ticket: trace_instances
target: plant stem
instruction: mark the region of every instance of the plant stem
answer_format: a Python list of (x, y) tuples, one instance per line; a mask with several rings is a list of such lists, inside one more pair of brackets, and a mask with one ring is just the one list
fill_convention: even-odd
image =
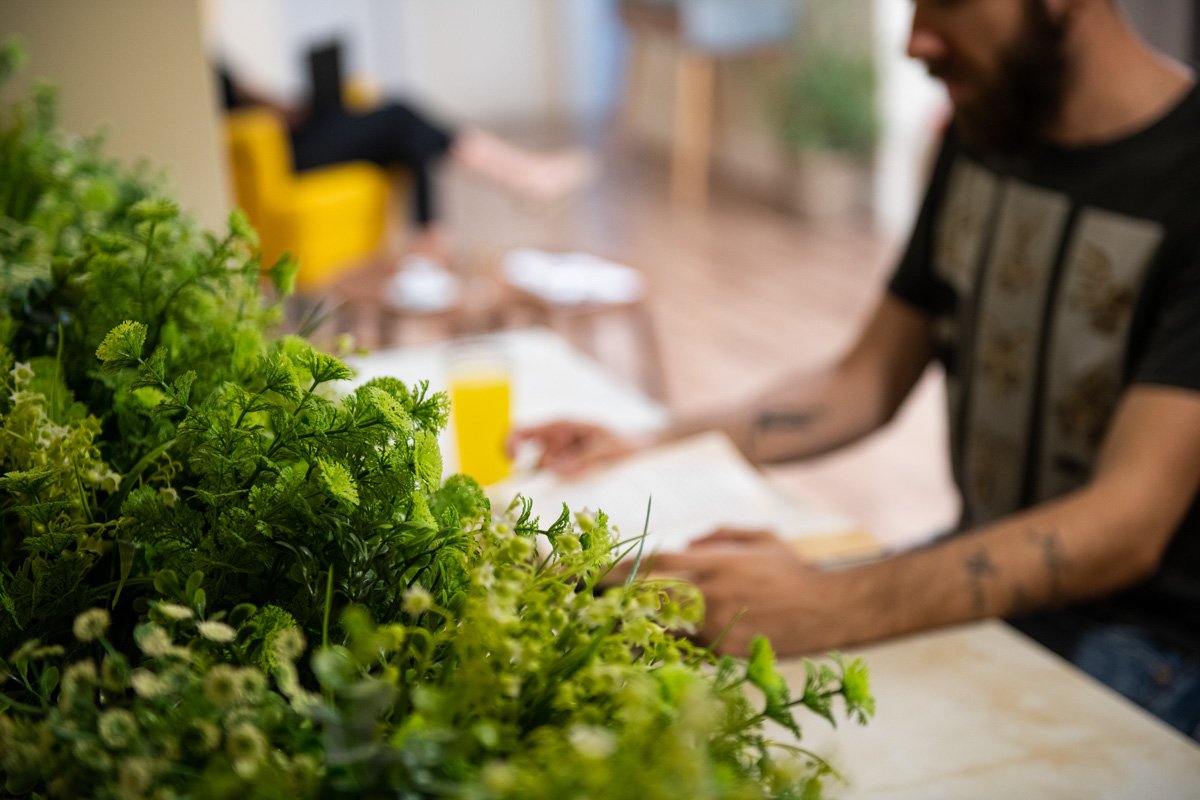
[(331, 564), (328, 570), (323, 617), (322, 630), (322, 648), (329, 647), (329, 625), (332, 607), (333, 581), (333, 568)]

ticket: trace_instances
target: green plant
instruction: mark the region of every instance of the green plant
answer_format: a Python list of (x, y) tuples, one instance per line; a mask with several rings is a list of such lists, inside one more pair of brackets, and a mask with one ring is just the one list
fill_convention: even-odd
[[(254, 233), (236, 211), (223, 235), (198, 231), (155, 184), (106, 160), (99, 141), (67, 139), (55, 129), (53, 95), (44, 88), (0, 125), (0, 655), (0, 764), (8, 792), (40, 796), (153, 797), (813, 797), (830, 768), (816, 756), (770, 743), (762, 728), (769, 719), (799, 732), (791, 712), (801, 705), (832, 721), (837, 697), (851, 718), (864, 721), (873, 707), (858, 661), (812, 664), (802, 695), (793, 699), (764, 640), (748, 663), (716, 658), (682, 638), (703, 613), (701, 600), (688, 586), (642, 581), (601, 589), (612, 563), (637, 545), (611, 531), (604, 516), (572, 516), (567, 509), (545, 526), (522, 499), (499, 511), (466, 476), (444, 478), (436, 439), (448, 413), (446, 397), (387, 378), (342, 390), (348, 367), (299, 338), (273, 335), (279, 309), (260, 296)], [(286, 258), (267, 271), (280, 295), (287, 292), (295, 267)], [(12, 46), (0, 50), (0, 73), (11, 72), (19, 60)]]
[(798, 151), (829, 150), (864, 157), (869, 155), (879, 135), (879, 121), (875, 106), (876, 71), (870, 56), (830, 43), (820, 42), (801, 51), (772, 94), (771, 106), (778, 135), (785, 144)]
[(869, 157), (879, 136), (880, 123), (876, 107), (877, 73), (872, 44), (872, 10), (870, 0), (806, 0), (801, 24), (797, 28), (792, 55), (781, 77), (770, 86), (768, 105), (774, 127), (782, 143), (794, 151), (834, 151), (860, 159)]

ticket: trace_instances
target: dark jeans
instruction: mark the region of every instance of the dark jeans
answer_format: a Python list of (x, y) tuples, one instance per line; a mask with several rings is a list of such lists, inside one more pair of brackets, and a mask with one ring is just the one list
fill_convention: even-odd
[(1144, 632), (1130, 625), (1096, 626), (1082, 635), (1076, 647), (1073, 660), (1078, 667), (1188, 736), (1200, 742), (1200, 661), (1155, 642)]
[(1188, 736), (1200, 742), (1200, 658), (1167, 645), (1137, 626), (1086, 619), (1069, 611), (1059, 611), (1010, 620), (1010, 624), (1073, 663), (1077, 667)]

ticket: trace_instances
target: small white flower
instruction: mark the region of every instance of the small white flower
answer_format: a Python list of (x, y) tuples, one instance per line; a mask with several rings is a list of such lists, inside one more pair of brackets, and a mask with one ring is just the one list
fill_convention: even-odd
[(258, 770), (258, 765), (266, 755), (266, 739), (262, 732), (250, 722), (240, 722), (232, 727), (226, 735), (226, 751), (234, 765), (234, 770), (242, 777), (252, 777)]
[(143, 698), (149, 699), (160, 696), (167, 691), (167, 683), (156, 674), (146, 669), (139, 668), (133, 671), (129, 679), (136, 694)]
[(155, 609), (165, 617), (170, 620), (175, 621), (182, 621), (190, 619), (194, 616), (192, 610), (184, 606), (178, 604), (166, 602), (160, 602), (155, 605)]
[(306, 644), (304, 634), (297, 627), (289, 627), (278, 631), (271, 640), (272, 647), (279, 658), (285, 661), (293, 661), (303, 654)]
[(97, 729), (101, 739), (108, 747), (115, 749), (121, 749), (132, 743), (137, 738), (139, 729), (134, 715), (126, 709), (118, 708), (104, 711), (97, 720)]
[(286, 662), (277, 666), (275, 672), (275, 677), (277, 685), (282, 693), (290, 698), (302, 691), (299, 682), (298, 672), (293, 663)]
[(138, 643), (139, 647), (148, 657), (161, 657), (172, 653), (173, 647), (169, 634), (161, 626), (151, 623), (146, 628)]
[(403, 598), (403, 610), (410, 615), (417, 616), (427, 611), (433, 607), (433, 597), (425, 588), (419, 585), (414, 585), (405, 592)]
[(194, 754), (203, 755), (210, 753), (220, 744), (221, 732), (213, 723), (206, 719), (198, 718), (192, 720), (185, 729), (183, 736), (183, 745), (187, 751)]
[(121, 478), (121, 475), (109, 469), (100, 475), (99, 488), (102, 490), (110, 493), (114, 493), (118, 490)]
[(119, 768), (118, 788), (121, 796), (126, 797), (142, 797), (153, 784), (156, 773), (155, 762), (145, 757), (131, 757), (123, 760)]
[[(25, 390), (19, 389), (10, 394), (10, 399), (13, 405), (23, 405), (37, 403), (42, 400), (42, 396)], [(36, 422), (41, 423), (46, 419), (45, 411), (39, 407), (35, 410), (36, 418)]]
[(261, 698), (267, 687), (266, 676), (256, 668), (250, 667), (244, 667), (238, 670), (238, 676), (241, 683), (240, 690), (243, 697), (249, 702), (255, 702)]
[(486, 616), (496, 625), (502, 627), (514, 624), (520, 620), (517, 614), (506, 604), (499, 601), (494, 594), (488, 598), (486, 606)]
[(46, 645), (35, 648), (29, 655), (31, 660), (38, 660), (56, 658), (62, 657), (65, 653), (65, 649), (60, 645)]
[(74, 663), (66, 667), (62, 675), (62, 701), (68, 704), (78, 695), (88, 691), (97, 684), (99, 678), (95, 663), (88, 660)]
[(206, 697), (219, 707), (226, 707), (241, 704), (244, 700), (243, 683), (236, 668), (227, 664), (217, 664), (211, 668), (204, 682), (204, 692)]
[(205, 638), (211, 641), (222, 643), (227, 643), (233, 641), (236, 637), (236, 631), (230, 626), (220, 622), (212, 621), (202, 621), (197, 624), (198, 632)]
[(92, 608), (78, 615), (75, 619), (73, 629), (75, 637), (82, 642), (89, 642), (103, 636), (110, 623), (110, 617), (107, 611), (101, 608)]
[(475, 580), (476, 584), (484, 588), (489, 588), (495, 583), (495, 566), (490, 562), (485, 562), (476, 569), (475, 574)]
[(47, 425), (40, 428), (37, 435), (37, 443), (43, 449), (48, 449), (56, 443), (65, 438), (66, 429), (58, 426), (51, 425)]
[(167, 507), (174, 507), (178, 501), (179, 497), (177, 490), (171, 487), (167, 487), (159, 489), (159, 496)]
[(616, 739), (610, 731), (599, 727), (583, 725), (575, 725), (568, 732), (568, 739), (577, 752), (585, 758), (593, 760), (602, 760), (608, 758), (616, 751), (617, 745)]
[(34, 373), (32, 368), (29, 362), (16, 362), (10, 372), (16, 386), (23, 386), (33, 379)]

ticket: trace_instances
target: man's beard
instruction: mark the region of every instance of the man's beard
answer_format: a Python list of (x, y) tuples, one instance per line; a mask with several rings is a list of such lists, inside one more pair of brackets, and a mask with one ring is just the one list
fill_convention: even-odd
[[(1041, 2), (1034, 0), (1025, 4), (1026, 11), (1024, 25), (1019, 35), (1001, 55), (995, 77), (990, 80), (981, 78), (980, 89), (976, 96), (955, 108), (956, 125), (968, 145), (987, 151), (1004, 154), (1024, 153), (1046, 141), (1050, 129), (1058, 120), (1067, 83), (1067, 64), (1063, 43), (1065, 24), (1052, 18)], [(931, 72), (936, 76), (953, 78), (958, 68), (952, 63), (931, 65)]]

